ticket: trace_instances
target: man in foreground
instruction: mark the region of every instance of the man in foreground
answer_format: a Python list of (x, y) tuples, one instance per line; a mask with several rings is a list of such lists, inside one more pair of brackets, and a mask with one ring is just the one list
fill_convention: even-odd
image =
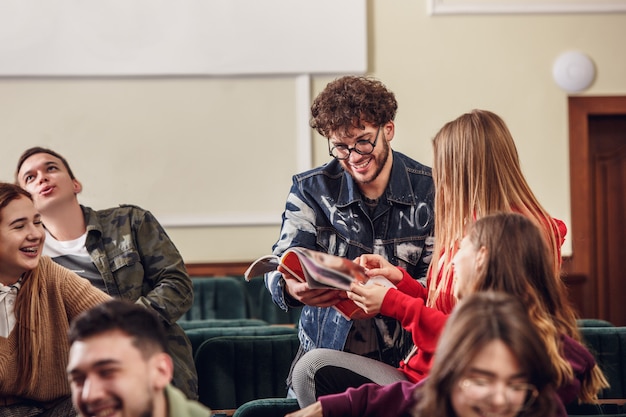
[(173, 373), (173, 362), (167, 351), (167, 343), (161, 320), (150, 310), (127, 301), (112, 300), (84, 312), (72, 322), (69, 332), (70, 351), (67, 372), (74, 406), (83, 417), (120, 415), (128, 417), (209, 417), (212, 411), (195, 401), (187, 399), (182, 392), (170, 384)]

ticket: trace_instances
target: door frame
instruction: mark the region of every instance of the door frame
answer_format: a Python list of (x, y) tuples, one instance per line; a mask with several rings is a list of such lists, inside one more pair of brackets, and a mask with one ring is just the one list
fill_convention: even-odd
[(601, 290), (592, 280), (597, 281), (595, 275), (595, 257), (596, 235), (593, 222), (592, 169), (590, 155), (589, 117), (595, 115), (626, 115), (626, 96), (572, 96), (568, 98), (570, 171), (571, 229), (572, 256), (564, 265), (564, 275), (566, 282), (581, 284), (572, 290), (572, 298), (578, 309), (581, 317), (600, 318), (599, 304), (601, 300)]

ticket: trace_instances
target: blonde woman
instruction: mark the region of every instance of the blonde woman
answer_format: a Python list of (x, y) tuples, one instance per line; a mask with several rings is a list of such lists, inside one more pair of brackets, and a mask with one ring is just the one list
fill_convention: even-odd
[(456, 301), (453, 293), (454, 275), (452, 261), (459, 242), (466, 233), (468, 225), (487, 215), (498, 212), (516, 212), (524, 215), (542, 230), (547, 244), (551, 251), (554, 276), (559, 278), (561, 260), (560, 251), (567, 229), (564, 223), (551, 217), (542, 206), (530, 188), (522, 172), (517, 150), (512, 136), (504, 121), (497, 115), (487, 110), (473, 110), (444, 125), (433, 139), (434, 156), (433, 175), (436, 190), (435, 201), (435, 234), (436, 238), (433, 259), (430, 264), (427, 305), (449, 314)]

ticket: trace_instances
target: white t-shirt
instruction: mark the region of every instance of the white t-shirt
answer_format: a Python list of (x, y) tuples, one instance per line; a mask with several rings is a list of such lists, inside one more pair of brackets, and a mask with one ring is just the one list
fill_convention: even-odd
[(89, 280), (94, 286), (107, 293), (104, 281), (92, 260), (85, 246), (87, 232), (76, 239), (67, 241), (59, 241), (50, 234), (48, 230), (45, 229), (46, 237), (42, 254), (50, 257), (58, 264)]

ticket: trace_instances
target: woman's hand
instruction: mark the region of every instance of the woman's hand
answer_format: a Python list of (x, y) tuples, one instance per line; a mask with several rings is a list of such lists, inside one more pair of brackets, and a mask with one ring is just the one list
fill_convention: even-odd
[(294, 412), (286, 415), (285, 417), (323, 417), (322, 406), (320, 401), (318, 401), (304, 408)]
[(351, 284), (351, 291), (347, 293), (348, 297), (352, 300), (363, 310), (369, 315), (374, 315), (379, 313), (385, 296), (389, 288), (376, 283), (362, 284), (355, 282)]
[(364, 254), (355, 259), (354, 261), (367, 269), (367, 274), (369, 277), (378, 276), (382, 276), (386, 278), (390, 281), (395, 284), (399, 283), (402, 279), (403, 275), (402, 271), (388, 261), (380, 255), (370, 254)]

